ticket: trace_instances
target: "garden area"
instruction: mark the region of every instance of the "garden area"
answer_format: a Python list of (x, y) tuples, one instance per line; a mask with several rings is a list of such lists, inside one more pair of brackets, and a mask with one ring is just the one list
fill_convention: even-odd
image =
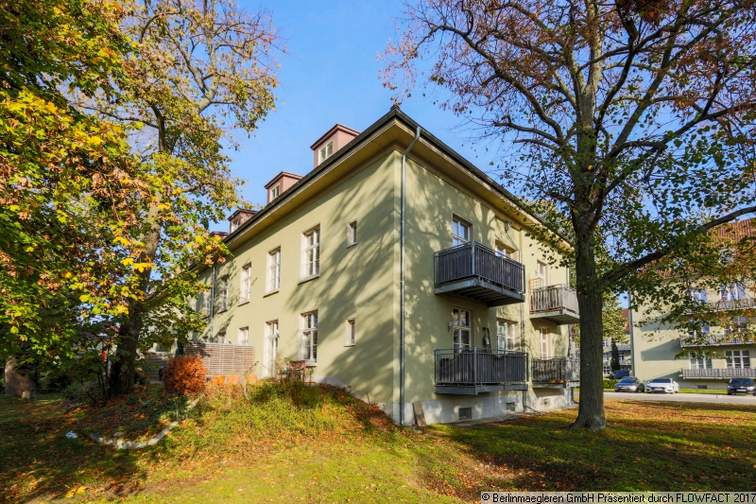
[[(246, 388), (220, 384), (210, 385), (191, 409), (186, 398), (165, 394), (160, 385), (140, 386), (134, 394), (96, 406), (74, 404), (60, 395), (41, 396), (32, 401), (0, 397), (0, 483), (8, 501), (47, 501), (62, 498), (71, 501), (123, 500), (127, 502), (335, 502), (461, 502), (477, 502), (481, 490), (751, 490), (756, 484), (753, 468), (756, 463), (756, 408), (726, 405), (640, 403), (618, 400), (607, 401), (608, 429), (598, 434), (567, 429), (576, 412), (568, 410), (518, 417), (507, 421), (470, 426), (446, 425), (419, 430), (397, 428), (376, 407), (354, 399), (342, 390), (293, 382), (262, 382)], [(146, 439), (173, 421), (178, 426), (154, 446), (139, 450), (120, 450), (94, 442), (89, 434)]]

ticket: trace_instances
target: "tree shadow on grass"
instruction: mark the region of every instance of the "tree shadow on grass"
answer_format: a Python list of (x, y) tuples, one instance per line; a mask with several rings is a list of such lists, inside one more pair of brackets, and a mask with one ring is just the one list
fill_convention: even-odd
[(41, 398), (34, 401), (22, 401), (12, 398), (0, 397), (0, 487), (6, 489), (1, 497), (13, 501), (26, 501), (38, 498), (51, 498), (62, 497), (71, 490), (94, 481), (108, 481), (108, 490), (118, 494), (132, 492), (133, 484), (144, 477), (143, 471), (138, 468), (134, 454), (128, 451), (116, 451), (81, 438), (71, 440), (65, 437), (65, 433), (76, 428), (77, 420), (75, 416), (64, 411), (62, 401), (56, 398)]
[(471, 427), (445, 426), (434, 429), (434, 433), (460, 444), (470, 455), (482, 460), (490, 460), (521, 473), (510, 481), (512, 487), (524, 489), (543, 488), (544, 482), (548, 490), (750, 490), (756, 486), (753, 468), (756, 443), (752, 436), (754, 420), (728, 425), (696, 422), (686, 411), (682, 418), (659, 412), (659, 416), (648, 415), (635, 418), (610, 418), (609, 428), (599, 434), (566, 429), (572, 419), (565, 413), (525, 418), (509, 422)]

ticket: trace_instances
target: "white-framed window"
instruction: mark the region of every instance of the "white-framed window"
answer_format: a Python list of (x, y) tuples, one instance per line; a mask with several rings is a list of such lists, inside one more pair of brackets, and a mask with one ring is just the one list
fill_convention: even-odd
[(548, 359), (552, 358), (551, 338), (551, 334), (543, 328), (539, 328), (540, 355), (541, 359)]
[(240, 277), (240, 287), (239, 302), (242, 303), (249, 301), (251, 296), (251, 264), (247, 263), (241, 268)]
[(224, 276), (218, 279), (217, 284), (217, 294), (216, 292), (217, 300), (218, 312), (222, 312), (227, 310), (228, 306), (228, 277)]
[(197, 294), (196, 301), (196, 311), (206, 317), (208, 317), (210, 313), (211, 293), (209, 288), (205, 287), (201, 292)]
[(702, 353), (695, 352), (691, 352), (689, 356), (690, 364), (690, 369), (712, 369), (712, 361), (711, 357)]
[(517, 350), (519, 346), (517, 335), (517, 324), (516, 322), (504, 319), (497, 319), (497, 347), (498, 351), (510, 351)]
[(325, 144), (319, 149), (319, 162), (323, 162), (325, 160), (333, 154), (333, 141), (330, 141)]
[(263, 364), (264, 368), (264, 375), (268, 377), (272, 377), (276, 375), (279, 335), (279, 324), (278, 320), (273, 320), (266, 322), (265, 328), (264, 353), (264, 360)]
[(353, 221), (347, 224), (346, 233), (347, 246), (353, 245), (357, 243), (357, 221)]
[(549, 286), (548, 281), (549, 271), (548, 264), (541, 261), (537, 261), (536, 270), (536, 277), (539, 281), (541, 287)]
[(211, 342), (219, 343), (224, 344), (226, 343), (226, 329), (222, 329), (217, 332), (215, 337), (211, 339)]
[(698, 302), (705, 303), (707, 302), (707, 290), (705, 289), (691, 289), (690, 293), (693, 300)]
[(725, 356), (727, 368), (733, 368), (737, 369), (750, 368), (750, 354), (748, 350), (729, 350), (725, 352)]
[(231, 220), (230, 225), (230, 232), (234, 232), (239, 226), (239, 220), (235, 218), (236, 219)]
[(270, 197), (271, 201), (275, 199), (280, 196), (280, 192), (281, 186), (280, 184), (275, 184), (277, 185), (272, 186), (270, 190)]
[(453, 214), (452, 219), (452, 246), (460, 245), (469, 242), (471, 238), (472, 225), (463, 219)]
[(318, 324), (318, 312), (317, 310), (301, 314), (302, 320), (302, 339), (301, 356), (303, 360), (313, 361), (313, 362), (317, 361)]
[(248, 345), (249, 343), (249, 327), (242, 327), (238, 329), (237, 334), (237, 344), (240, 345)]
[(453, 347), (455, 351), (460, 351), (470, 349), (472, 344), (471, 321), (470, 311), (456, 307), (452, 309), (451, 331), (452, 330)]
[(303, 233), (302, 238), (302, 278), (307, 278), (319, 275), (319, 259), (320, 257), (319, 250), (320, 240), (319, 242), (320, 232), (319, 226)]
[(355, 319), (348, 319), (346, 323), (345, 346), (354, 346), (356, 343), (356, 323)]
[(731, 301), (742, 300), (746, 298), (746, 292), (745, 285), (739, 282), (738, 282), (720, 287), (720, 299), (723, 301)]
[(281, 251), (280, 247), (273, 250), (268, 253), (267, 264), (268, 273), (267, 276), (267, 291), (272, 292), (277, 290), (280, 288), (281, 268)]

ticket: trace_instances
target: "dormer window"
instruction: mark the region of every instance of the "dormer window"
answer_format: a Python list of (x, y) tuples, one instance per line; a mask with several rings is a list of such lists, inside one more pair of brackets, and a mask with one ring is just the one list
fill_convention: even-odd
[(333, 154), (333, 141), (329, 141), (319, 149), (319, 162), (322, 162)]
[(271, 190), (270, 199), (272, 200), (276, 199), (280, 194), (280, 185), (276, 185), (272, 187), (271, 186), (270, 192)]

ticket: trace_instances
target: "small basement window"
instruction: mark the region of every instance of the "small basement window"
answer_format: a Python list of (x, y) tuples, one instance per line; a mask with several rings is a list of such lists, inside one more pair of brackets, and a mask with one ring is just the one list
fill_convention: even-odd
[(472, 407), (460, 407), (458, 410), (458, 419), (461, 420), (471, 420), (472, 418)]

